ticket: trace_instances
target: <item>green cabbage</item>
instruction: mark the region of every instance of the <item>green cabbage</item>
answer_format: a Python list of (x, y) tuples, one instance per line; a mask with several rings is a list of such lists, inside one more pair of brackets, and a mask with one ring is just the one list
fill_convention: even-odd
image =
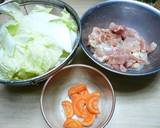
[(76, 36), (77, 26), (75, 22), (70, 15), (65, 9), (61, 12), (61, 16), (57, 16), (50, 13), (53, 9), (44, 7), (39, 5), (35, 6), (31, 12), (27, 15), (23, 14), (18, 4), (16, 3), (12, 3), (0, 7), (0, 12), (8, 15), (12, 17), (12, 19), (5, 23), (1, 23), (0, 30), (0, 79), (21, 80), (31, 78), (42, 74), (46, 72), (53, 67), (54, 67), (67, 57), (72, 50), (73, 44), (75, 40)]

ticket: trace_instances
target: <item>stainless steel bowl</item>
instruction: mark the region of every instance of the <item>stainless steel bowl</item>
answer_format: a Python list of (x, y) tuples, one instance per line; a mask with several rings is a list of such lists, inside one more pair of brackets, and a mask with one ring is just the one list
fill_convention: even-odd
[(54, 76), (50, 77), (43, 88), (41, 96), (41, 110), (44, 118), (48, 125), (52, 128), (62, 128), (64, 123), (65, 119), (64, 113), (61, 104), (62, 101), (68, 98), (68, 89), (74, 85), (80, 82), (86, 84), (90, 92), (97, 91), (99, 91), (101, 95), (100, 104), (100, 110), (101, 112), (96, 119), (94, 123), (90, 128), (102, 128), (106, 126), (112, 117), (115, 107), (115, 98), (113, 89), (111, 84), (107, 78), (106, 76), (96, 69), (90, 66), (80, 64), (76, 64), (74, 65), (70, 65), (65, 67), (54, 75)]
[[(159, 37), (160, 31), (160, 11), (157, 9), (147, 4), (141, 2), (129, 0), (110, 0), (105, 2), (104, 2), (97, 5), (89, 9), (83, 16), (81, 20), (82, 32), (81, 46), (85, 52), (89, 57), (93, 61), (101, 67), (106, 70), (108, 70), (114, 73), (123, 75), (132, 76), (139, 76), (148, 75), (159, 71), (160, 69), (160, 35)], [(157, 43), (158, 45), (157, 49), (152, 53), (149, 56), (150, 65), (145, 65), (144, 68), (138, 71), (134, 70), (132, 70), (125, 72), (121, 72), (113, 69), (108, 66), (105, 65), (94, 58), (90, 50), (87, 46), (88, 36), (92, 31), (93, 27), (96, 26), (104, 28), (107, 28), (111, 22), (116, 22), (114, 23), (125, 25), (129, 27), (133, 28), (139, 32), (144, 38), (147, 42), (151, 42), (153, 41)]]
[[(21, 6), (22, 11), (23, 11), (27, 14), (30, 9), (35, 5), (38, 4), (46, 6), (53, 7), (56, 14), (60, 14), (59, 13), (62, 9), (66, 8), (67, 10), (71, 15), (76, 22), (78, 27), (77, 35), (72, 52), (70, 54), (64, 61), (54, 68), (53, 68), (46, 73), (42, 75), (29, 79), (25, 80), (0, 80), (0, 83), (7, 85), (21, 86), (28, 85), (34, 85), (45, 80), (55, 73), (67, 64), (72, 60), (74, 56), (79, 43), (80, 38), (81, 34), (81, 29), (80, 20), (78, 15), (75, 11), (74, 9), (64, 2), (57, 0), (43, 1), (45, 0), (13, 0), (5, 2), (1, 4), (0, 5), (1, 8), (3, 5), (17, 1)], [(0, 14), (0, 20), (3, 20), (5, 22), (6, 19), (7, 21), (7, 17), (3, 14)]]

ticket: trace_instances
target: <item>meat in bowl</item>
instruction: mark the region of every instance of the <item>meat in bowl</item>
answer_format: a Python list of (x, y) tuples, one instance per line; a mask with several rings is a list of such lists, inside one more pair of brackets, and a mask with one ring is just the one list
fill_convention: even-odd
[(140, 36), (138, 32), (135, 30), (131, 28), (122, 25), (118, 25), (112, 22), (107, 29), (96, 27), (94, 27), (91, 33), (88, 37), (88, 45), (93, 53), (94, 59), (95, 57), (98, 61), (102, 62), (107, 65), (114, 69), (119, 70), (117, 71), (127, 72), (127, 70), (138, 70), (142, 69), (145, 65), (149, 64), (148, 55), (154, 51), (156, 49), (157, 45), (154, 41), (149, 45), (142, 36)]

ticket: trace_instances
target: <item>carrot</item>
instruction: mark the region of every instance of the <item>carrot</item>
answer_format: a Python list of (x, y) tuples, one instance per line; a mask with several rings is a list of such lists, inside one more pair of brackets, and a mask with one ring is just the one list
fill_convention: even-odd
[(72, 87), (68, 90), (68, 94), (70, 97), (74, 94), (79, 93), (82, 91), (88, 89), (85, 87), (87, 86), (81, 83), (77, 85), (73, 87)]
[(89, 93), (87, 89), (82, 91), (81, 90), (80, 94), (83, 98), (87, 99), (89, 95)]
[(100, 93), (96, 92), (92, 93), (87, 99), (86, 106), (89, 112), (93, 114), (99, 114), (100, 112), (99, 108), (98, 107), (98, 103), (100, 99)]
[(85, 114), (82, 122), (80, 123), (84, 126), (88, 126), (87, 127), (92, 125), (95, 119), (96, 115), (91, 113), (86, 109), (85, 110)]
[[(98, 106), (100, 98), (100, 93), (98, 92), (94, 92), (90, 94), (88, 90), (86, 85), (82, 83), (80, 83), (73, 87), (72, 87), (68, 90), (68, 94), (72, 102), (68, 101), (63, 101), (62, 103), (63, 109), (64, 107), (65, 114), (67, 118), (67, 119), (64, 123), (64, 128), (81, 128), (90, 126), (94, 123), (96, 116), (96, 115), (100, 113), (99, 107)], [(72, 118), (74, 114), (77, 116), (81, 117), (83, 120), (81, 122), (77, 120), (72, 119)]]
[(72, 104), (70, 101), (63, 101), (62, 104), (66, 117), (67, 118), (72, 118), (74, 114)]
[(86, 100), (84, 98), (81, 98), (77, 99), (77, 100), (73, 102), (73, 109), (75, 114), (80, 117), (83, 117), (84, 113), (84, 111), (86, 104)]
[(64, 126), (63, 124), (64, 128), (83, 128), (83, 127), (79, 121), (77, 120), (72, 119), (68, 119), (64, 122)]
[(76, 93), (77, 94), (74, 94), (70, 97), (72, 101), (73, 102), (81, 98), (81, 95)]

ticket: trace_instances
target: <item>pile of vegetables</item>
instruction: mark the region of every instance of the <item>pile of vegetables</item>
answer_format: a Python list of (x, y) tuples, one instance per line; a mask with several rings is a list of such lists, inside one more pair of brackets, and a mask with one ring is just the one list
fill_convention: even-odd
[(55, 15), (50, 13), (55, 11), (51, 8), (45, 7), (41, 5), (36, 5), (28, 14), (24, 14), (20, 8), (20, 5), (16, 3), (11, 3), (0, 7), (0, 13), (8, 15), (11, 19), (4, 23), (0, 23), (0, 79), (17, 80), (22, 80), (31, 78), (46, 73), (50, 69), (54, 67), (67, 57), (72, 50), (74, 42), (76, 38), (77, 26), (75, 22), (65, 8), (62, 12), (60, 16)]
[(64, 110), (64, 113), (66, 117), (66, 119), (63, 125), (64, 128), (82, 128), (92, 126), (95, 121), (96, 117), (100, 114), (100, 110), (99, 106), (100, 98), (101, 94), (97, 91), (90, 93), (88, 89), (86, 84), (82, 83), (78, 83), (71, 87), (68, 91), (68, 95), (70, 99), (62, 101), (62, 106)]

